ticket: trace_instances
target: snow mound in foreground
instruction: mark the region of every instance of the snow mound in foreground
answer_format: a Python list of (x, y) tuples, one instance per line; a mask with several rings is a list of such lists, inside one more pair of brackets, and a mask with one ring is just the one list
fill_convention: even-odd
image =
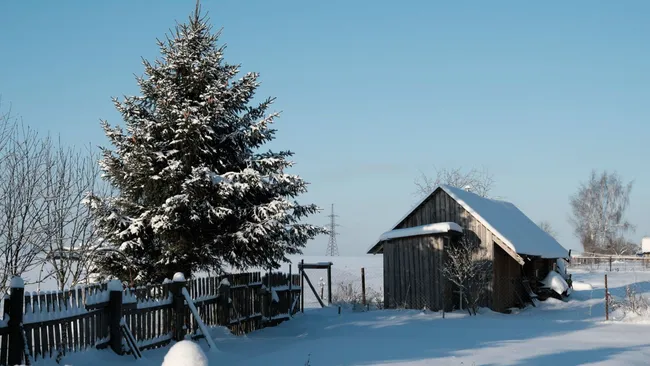
[(546, 287), (551, 289), (557, 293), (561, 295), (566, 292), (569, 288), (568, 284), (560, 274), (552, 270), (546, 277), (545, 279), (541, 281), (544, 285)]
[(593, 290), (593, 287), (589, 283), (581, 282), (574, 281), (572, 284), (573, 290), (576, 291), (586, 291)]
[(208, 361), (204, 353), (201, 349), (199, 345), (191, 341), (183, 340), (173, 345), (165, 356), (161, 366), (205, 366), (209, 365)]

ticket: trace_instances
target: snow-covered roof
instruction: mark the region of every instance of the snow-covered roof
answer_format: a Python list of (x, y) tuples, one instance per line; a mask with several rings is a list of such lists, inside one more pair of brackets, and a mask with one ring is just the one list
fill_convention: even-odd
[(463, 230), (461, 226), (456, 223), (452, 222), (444, 222), (440, 223), (437, 223), (401, 229), (397, 229), (389, 231), (384, 233), (380, 236), (379, 241), (389, 240), (390, 239), (423, 235), (442, 233), (446, 233), (450, 231), (456, 231), (462, 233)]
[(378, 241), (367, 250), (368, 253), (375, 252), (379, 249), (381, 242), (392, 239), (424, 235), (443, 234), (452, 231), (462, 233), (463, 231), (462, 227), (456, 223), (452, 222), (443, 222), (439, 223), (436, 223), (419, 226), (400, 229), (395, 229), (384, 233), (379, 237)]
[[(432, 191), (432, 195), (439, 188), (447, 193), (480, 222), (489, 229), (502, 241), (520, 255), (539, 256), (543, 258), (568, 258), (568, 250), (531, 220), (513, 204), (509, 202), (481, 197), (474, 193), (458, 188), (446, 185), (442, 185)], [(398, 221), (394, 228), (400, 224), (424, 202), (431, 196), (429, 195), (423, 199)]]
[(441, 187), (464, 208), (502, 240), (505, 244), (512, 248), (516, 253), (547, 258), (568, 258), (568, 251), (550, 235), (542, 229), (513, 204), (509, 202), (485, 198), (468, 191), (446, 185)]

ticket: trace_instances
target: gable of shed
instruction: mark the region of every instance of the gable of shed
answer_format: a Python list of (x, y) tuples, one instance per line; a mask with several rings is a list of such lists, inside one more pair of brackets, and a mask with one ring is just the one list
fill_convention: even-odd
[(467, 230), (475, 231), (478, 237), (484, 240), (488, 237), (486, 232), (490, 233), (489, 238), (491, 239), (489, 243), (484, 243), (486, 250), (491, 250), (490, 244), (494, 242), (520, 264), (524, 264), (523, 258), (513, 250), (513, 248), (507, 245), (507, 241), (486, 222), (472, 213), (471, 208), (467, 208), (460, 203), (441, 186), (436, 189), (428, 196), (422, 200), (395, 225), (394, 229), (401, 229), (423, 225), (434, 222), (455, 222)]
[(368, 254), (379, 254), (383, 252), (383, 243), (392, 239), (434, 235), (458, 235), (462, 234), (463, 230), (457, 223), (451, 222), (442, 222), (438, 223), (432, 223), (424, 225), (406, 228), (396, 229), (383, 233), (375, 244), (370, 247), (367, 251)]

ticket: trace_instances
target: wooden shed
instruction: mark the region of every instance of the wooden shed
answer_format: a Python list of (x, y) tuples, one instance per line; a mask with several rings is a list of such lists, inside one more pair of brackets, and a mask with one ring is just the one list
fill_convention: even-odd
[(451, 284), (443, 278), (440, 271), (446, 262), (446, 248), (463, 233), (471, 235), (480, 243), (476, 259), (492, 261), (492, 279), (482, 305), (501, 312), (513, 307), (525, 305), (538, 289), (539, 282), (553, 270), (559, 258), (568, 258), (568, 251), (552, 237), (545, 232), (514, 205), (508, 202), (485, 198), (463, 189), (444, 185), (438, 187), (405, 215), (368, 250), (368, 254), (384, 254), (384, 307), (389, 308), (403, 307), (417, 309), (428, 308), (432, 310), (451, 310), (457, 306), (456, 292)]

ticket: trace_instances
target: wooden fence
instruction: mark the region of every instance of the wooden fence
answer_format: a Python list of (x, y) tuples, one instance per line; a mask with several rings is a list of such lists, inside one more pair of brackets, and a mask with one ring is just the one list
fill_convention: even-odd
[(128, 348), (123, 344), (119, 326), (123, 321), (132, 332), (139, 349), (143, 350), (165, 346), (173, 340), (181, 340), (188, 336), (197, 339), (204, 337), (181, 291), (186, 288), (202, 320), (208, 326), (226, 326), (232, 333), (240, 335), (265, 327), (275, 325), (289, 318), (299, 310), (298, 302), (301, 294), (299, 275), (254, 272), (193, 279), (127, 289), (114, 282), (104, 283), (55, 292), (25, 293), (21, 286), (12, 286), (10, 294), (5, 296), (0, 303), (3, 316), (0, 320), (0, 365), (26, 364), (44, 358), (58, 358), (68, 353), (81, 351), (88, 348), (112, 348), (117, 354), (129, 354)]
[(591, 271), (604, 271), (623, 272), (646, 271), (650, 271), (650, 257), (630, 256), (613, 256), (599, 255), (573, 255), (567, 268)]

